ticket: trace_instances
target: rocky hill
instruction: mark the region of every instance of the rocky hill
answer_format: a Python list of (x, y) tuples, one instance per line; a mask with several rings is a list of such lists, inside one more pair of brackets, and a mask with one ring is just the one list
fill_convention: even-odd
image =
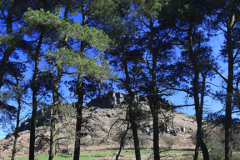
[[(126, 106), (123, 102), (127, 99), (127, 95), (115, 94), (116, 100), (113, 95), (110, 93), (102, 97), (105, 101), (100, 98), (91, 101), (88, 105), (84, 107), (83, 115), (81, 139), (82, 149), (87, 150), (101, 149), (118, 148), (121, 136), (127, 128), (128, 124), (126, 112)], [(180, 149), (193, 149), (194, 145), (191, 140), (191, 135), (197, 129), (195, 117), (175, 111), (168, 111), (162, 110), (159, 114), (159, 129), (161, 130), (159, 146), (167, 148), (168, 144), (167, 140), (172, 139), (174, 142), (173, 148)], [(72, 152), (74, 148), (74, 134), (76, 121), (75, 116), (75, 104), (68, 105), (63, 103), (61, 103), (62, 108), (58, 117), (59, 120), (58, 125), (58, 131), (57, 152)], [(146, 97), (136, 96), (142, 98), (138, 98), (140, 104), (137, 106), (138, 120), (138, 131), (141, 147), (152, 147), (152, 120), (149, 107), (145, 98)], [(47, 154), (49, 150), (49, 145), (50, 129), (49, 125), (51, 117), (51, 111), (47, 109), (42, 109), (38, 111), (38, 121), (36, 131), (36, 154)], [(27, 156), (29, 150), (30, 132), (30, 118), (21, 123), (17, 147), (18, 150), (17, 157)], [(9, 134), (5, 139), (0, 140), (0, 157), (10, 157), (14, 139), (13, 134)], [(129, 147), (133, 147), (133, 143), (131, 131), (129, 129), (127, 136), (127, 143), (125, 148)], [(99, 105), (94, 107), (94, 103)], [(111, 96), (107, 101), (107, 97)]]

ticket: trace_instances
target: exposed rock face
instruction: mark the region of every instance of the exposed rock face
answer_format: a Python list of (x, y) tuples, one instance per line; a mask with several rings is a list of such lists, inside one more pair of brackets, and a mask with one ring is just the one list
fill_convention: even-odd
[[(127, 95), (120, 92), (114, 93), (116, 92), (112, 91), (100, 96), (90, 101), (87, 105), (88, 106), (93, 106), (103, 108), (115, 108), (116, 106), (116, 105), (124, 103), (128, 101), (130, 97)], [(147, 101), (147, 98), (145, 96), (137, 94), (135, 94), (135, 100), (138, 101)]]
[[(36, 126), (38, 127), (39, 126), (50, 126), (51, 112), (51, 110), (47, 108), (42, 108), (37, 111), (36, 124), (37, 122)], [(21, 122), (19, 129), (19, 132), (27, 130), (30, 130), (31, 128), (31, 119), (29, 116), (29, 118)], [(75, 103), (68, 104), (63, 102), (64, 101), (60, 101), (59, 104), (61, 106), (66, 108), (71, 107), (75, 108)], [(61, 120), (61, 110), (59, 110), (59, 117)]]

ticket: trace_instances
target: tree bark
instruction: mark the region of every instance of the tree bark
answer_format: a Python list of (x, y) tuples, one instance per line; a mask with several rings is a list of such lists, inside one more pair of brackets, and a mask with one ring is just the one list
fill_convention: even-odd
[[(83, 72), (82, 74), (80, 70), (80, 73), (78, 74), (77, 87), (78, 100), (77, 105), (77, 121), (76, 128), (75, 139), (74, 156), (74, 160), (79, 160), (80, 154), (80, 139), (82, 118), (83, 100), (83, 91), (82, 84)], [(87, 23), (86, 19), (86, 15), (85, 11), (84, 4), (83, 0), (81, 2), (82, 21), (82, 25), (86, 25)], [(80, 54), (84, 54), (85, 43), (82, 41), (81, 40)], [(81, 70), (81, 68), (78, 69)]]
[(134, 142), (135, 154), (136, 160), (141, 160), (140, 150), (139, 141), (137, 129), (136, 118), (136, 113), (134, 113), (133, 104), (129, 104), (129, 119), (131, 124), (131, 128), (133, 133)]
[(40, 51), (44, 35), (44, 31), (41, 31), (41, 32), (38, 44), (36, 51), (35, 62), (35, 67), (33, 76), (32, 81), (32, 85), (33, 95), (32, 100), (33, 104), (32, 115), (31, 125), (30, 136), (30, 141), (29, 156), (29, 160), (34, 160), (35, 141), (35, 129), (36, 125), (37, 107), (38, 104), (37, 99), (37, 95), (38, 89), (37, 82), (37, 78), (39, 70), (39, 59)]
[(77, 121), (76, 128), (75, 139), (74, 156), (74, 160), (79, 160), (80, 154), (80, 143), (81, 131), (82, 115), (83, 99), (82, 82), (82, 74), (79, 73), (78, 77), (77, 86), (78, 99), (77, 106)]
[[(158, 113), (159, 109), (158, 104), (158, 97), (157, 80), (157, 59), (157, 53), (153, 48), (154, 30), (152, 19), (150, 17), (150, 28), (151, 32), (150, 34), (150, 38), (149, 42), (148, 47), (153, 58), (152, 59), (152, 76), (151, 87), (150, 96), (152, 100), (152, 101), (150, 104), (149, 103), (152, 114), (153, 120), (153, 142), (154, 156), (154, 160), (158, 160), (160, 159), (159, 148), (159, 137), (158, 118)], [(158, 46), (157, 51), (159, 51), (160, 47), (161, 46)]]
[(158, 119), (158, 113), (159, 109), (158, 104), (158, 96), (156, 80), (156, 72), (157, 62), (157, 58), (156, 54), (153, 54), (153, 63), (152, 72), (153, 70), (152, 77), (152, 82), (153, 96), (152, 94), (153, 100), (152, 104), (153, 110), (152, 108), (153, 124), (153, 135), (154, 133), (153, 140), (154, 156), (154, 160), (158, 160), (160, 159), (159, 148), (159, 136)]
[(121, 58), (123, 64), (126, 77), (125, 81), (124, 82), (125, 88), (127, 89), (128, 93), (130, 96), (130, 100), (128, 105), (129, 113), (129, 119), (130, 121), (133, 134), (134, 142), (135, 154), (136, 160), (141, 160), (141, 156), (140, 151), (139, 141), (137, 129), (136, 118), (136, 113), (134, 113), (134, 94), (131, 89), (129, 85), (130, 83), (130, 79), (127, 65), (125, 57), (125, 53), (123, 53), (122, 58), (122, 60)]
[(200, 140), (198, 131), (197, 129), (196, 137), (197, 141), (196, 145), (195, 150), (194, 160), (198, 160), (199, 150), (200, 144)]
[(51, 115), (51, 125), (50, 142), (50, 147), (49, 160), (55, 160), (56, 156), (56, 149), (57, 127), (57, 121), (59, 106), (59, 100), (58, 89), (59, 85), (62, 75), (63, 70), (62, 70), (61, 66), (58, 66), (58, 71), (56, 79), (54, 80), (53, 89), (53, 107)]
[[(58, 71), (56, 79), (54, 80), (53, 89), (53, 111), (51, 115), (52, 116), (51, 121), (51, 125), (50, 142), (50, 147), (49, 160), (55, 160), (56, 156), (56, 142), (57, 134), (56, 136), (57, 130), (57, 119), (59, 107), (58, 108), (59, 102), (58, 104), (59, 100), (58, 90), (61, 78), (62, 78), (63, 70), (61, 66), (59, 64), (57, 67), (57, 71)], [(71, 1), (68, 1), (65, 9), (64, 16), (65, 19), (68, 19), (68, 14), (70, 7), (70, 5)], [(67, 45), (67, 35), (64, 40)]]
[(228, 73), (227, 90), (226, 103), (226, 107), (225, 129), (225, 160), (231, 160), (232, 158), (232, 104), (233, 86), (233, 58), (232, 45), (231, 40), (232, 42), (232, 29), (234, 25), (235, 17), (235, 13), (233, 12), (231, 16), (231, 18), (230, 22), (227, 27), (227, 45), (228, 63)]
[(21, 104), (21, 94), (20, 96), (18, 92), (17, 94), (19, 95), (17, 95), (18, 99), (18, 105), (17, 118), (17, 122), (16, 126), (15, 135), (14, 143), (13, 147), (11, 160), (15, 160), (16, 149), (18, 137), (19, 126), (20, 122), (20, 118)]
[(116, 160), (118, 160), (122, 149), (124, 145), (124, 143), (125, 137), (129, 129), (129, 121), (125, 132), (124, 133), (124, 134), (121, 138), (119, 151), (116, 157)]
[[(195, 151), (195, 155), (194, 159), (197, 160), (198, 158), (198, 154), (199, 142), (201, 146), (204, 159), (205, 160), (209, 160), (209, 156), (208, 152), (204, 138), (203, 130), (202, 125), (203, 104), (205, 85), (205, 76), (202, 71), (198, 61), (197, 54), (194, 54), (193, 49), (193, 41), (192, 43), (193, 35), (192, 31), (193, 27), (193, 25), (194, 24), (190, 23), (189, 31), (188, 36), (189, 34), (189, 41), (188, 39), (189, 45), (189, 51), (194, 70), (193, 88), (194, 100), (196, 114), (197, 124), (197, 142)], [(199, 100), (199, 76), (200, 72), (201, 72), (203, 79), (202, 89), (201, 96), (201, 105), (200, 107)], [(200, 41), (199, 43), (199, 48), (200, 46)]]

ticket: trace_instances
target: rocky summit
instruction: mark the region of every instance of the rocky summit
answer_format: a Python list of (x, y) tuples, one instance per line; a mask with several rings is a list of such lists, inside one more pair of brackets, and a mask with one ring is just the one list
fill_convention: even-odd
[[(111, 91), (106, 94), (99, 96), (96, 98), (90, 101), (87, 105), (88, 106), (93, 106), (103, 108), (114, 108), (118, 105), (122, 104), (126, 104), (130, 97), (126, 94), (124, 94), (120, 92), (115, 93), (114, 91)], [(135, 94), (135, 101), (148, 101), (147, 97), (143, 95)]]

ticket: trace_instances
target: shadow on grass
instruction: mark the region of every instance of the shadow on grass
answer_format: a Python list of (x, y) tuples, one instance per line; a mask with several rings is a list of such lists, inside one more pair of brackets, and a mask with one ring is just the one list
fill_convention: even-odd
[[(169, 149), (172, 151), (195, 151), (195, 149)], [(199, 151), (201, 151), (200, 149)]]

